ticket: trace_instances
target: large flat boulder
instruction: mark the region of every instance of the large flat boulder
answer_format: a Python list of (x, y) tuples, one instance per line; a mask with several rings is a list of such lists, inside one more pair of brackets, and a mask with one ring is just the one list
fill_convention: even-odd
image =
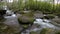
[(42, 12), (40, 11), (38, 11), (34, 13), (34, 17), (35, 19), (38, 18), (42, 18), (44, 16)]
[(18, 18), (19, 23), (33, 23), (34, 22), (34, 18), (32, 17), (22, 16)]
[(60, 24), (60, 18), (55, 18), (51, 20), (55, 22), (58, 24)]

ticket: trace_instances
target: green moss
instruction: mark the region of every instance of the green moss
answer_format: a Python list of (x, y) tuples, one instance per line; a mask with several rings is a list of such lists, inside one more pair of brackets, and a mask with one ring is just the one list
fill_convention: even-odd
[(23, 28), (25, 28), (25, 29), (29, 27), (30, 26), (26, 24), (21, 26), (23, 26)]

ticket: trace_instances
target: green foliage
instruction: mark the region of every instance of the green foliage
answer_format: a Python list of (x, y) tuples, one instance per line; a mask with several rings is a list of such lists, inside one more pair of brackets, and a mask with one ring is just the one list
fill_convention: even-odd
[(16, 2), (12, 2), (14, 3), (7, 3), (8, 8), (14, 11), (18, 11), (19, 10), (18, 3)]
[(1, 10), (4, 4), (4, 2), (0, 2), (0, 10)]
[[(21, 11), (25, 9), (28, 10), (32, 10), (36, 11), (37, 10), (41, 11), (45, 14), (50, 14), (48, 13), (52, 14), (52, 13), (59, 16), (60, 14), (59, 10), (60, 12), (60, 4), (56, 5), (54, 5), (54, 0), (47, 0), (46, 2), (44, 1), (45, 2), (39, 1), (29, 0), (25, 1), (25, 2), (24, 4), (23, 0), (19, 0), (18, 2), (14, 2), (10, 4), (8, 2), (7, 4), (10, 9), (14, 11)], [(52, 3), (53, 4), (50, 3), (51, 1)]]
[[(38, 1), (40, 2), (32, 1), (27, 1), (25, 7), (26, 9), (35, 10), (39, 10), (46, 11), (50, 11), (48, 12), (52, 11), (52, 5), (50, 3), (44, 2)], [(48, 7), (48, 8), (47, 9), (47, 7)]]
[(19, 0), (18, 2), (14, 1), (13, 3), (7, 3), (8, 8), (14, 11), (18, 11), (23, 10), (24, 6), (25, 5), (21, 2), (24, 0)]
[(27, 9), (34, 10), (38, 9), (36, 7), (36, 2), (32, 0), (33, 1), (30, 0), (26, 2), (25, 7)]
[(18, 0), (18, 6), (20, 11), (23, 10), (24, 10), (25, 3), (24, 5), (23, 0)]
[[(32, 0), (25, 1), (25, 3), (23, 3), (23, 0), (19, 0), (18, 2), (13, 2), (11, 7), (9, 8), (13, 9), (18, 10), (16, 9), (21, 10), (25, 10), (23, 9), (31, 10), (35, 10), (46, 11), (50, 11), (48, 12), (52, 11), (52, 5), (51, 4), (47, 2), (43, 2), (39, 1), (40, 2)], [(47, 7), (48, 7), (48, 8), (47, 9)]]
[(60, 17), (60, 4), (59, 4), (55, 6), (56, 8), (55, 9), (55, 13), (54, 14)]

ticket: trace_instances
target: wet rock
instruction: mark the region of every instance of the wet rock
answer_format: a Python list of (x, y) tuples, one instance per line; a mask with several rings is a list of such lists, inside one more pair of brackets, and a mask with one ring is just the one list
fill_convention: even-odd
[(42, 18), (44, 16), (42, 12), (38, 11), (35, 13), (34, 14), (34, 18)]
[(56, 17), (53, 19), (51, 20), (55, 22), (58, 24), (60, 24), (60, 18)]
[(25, 24), (33, 23), (35, 19), (32, 17), (22, 16), (18, 18), (19, 23), (27, 23)]
[(42, 18), (47, 19), (52, 19), (56, 17), (51, 15), (47, 15)]
[(29, 13), (31, 11), (22, 11), (25, 13)]

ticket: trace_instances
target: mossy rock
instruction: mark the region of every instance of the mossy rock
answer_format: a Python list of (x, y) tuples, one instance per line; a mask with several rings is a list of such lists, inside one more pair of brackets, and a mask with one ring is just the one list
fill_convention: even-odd
[(35, 19), (31, 17), (25, 17), (27, 18), (23, 17), (19, 17), (21, 18), (18, 18), (19, 23), (27, 23), (25, 24), (29, 23), (33, 23)]
[(22, 16), (18, 17), (19, 24), (20, 23), (33, 23), (35, 19), (34, 18), (32, 14), (23, 14)]
[(24, 14), (24, 12), (22, 11), (17, 11), (17, 13)]
[(55, 15), (47, 15), (42, 18), (48, 19), (52, 19), (55, 18)]
[(57, 17), (57, 18), (52, 19), (52, 22), (53, 20), (56, 24), (60, 24), (60, 18)]
[(30, 11), (28, 13), (22, 14), (23, 16), (32, 17), (34, 16), (34, 12)]

